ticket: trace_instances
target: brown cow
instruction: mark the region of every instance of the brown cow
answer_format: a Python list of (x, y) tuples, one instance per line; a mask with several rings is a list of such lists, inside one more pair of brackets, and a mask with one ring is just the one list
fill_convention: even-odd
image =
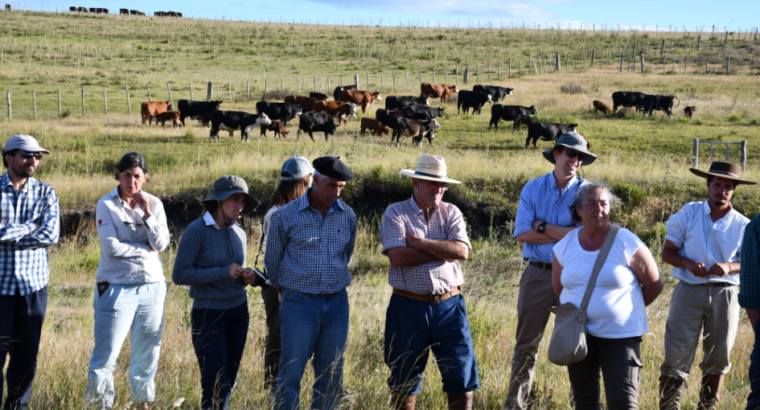
[(348, 117), (356, 117), (356, 104), (339, 101), (314, 101), (312, 111), (325, 113), (338, 118), (338, 127), (342, 120), (346, 125)]
[(180, 127), (180, 111), (166, 111), (153, 116), (152, 119), (156, 121), (157, 126), (160, 120), (163, 128), (165, 128), (165, 121), (172, 121), (172, 127), (176, 128)]
[(261, 125), (260, 128), (262, 136), (266, 136), (266, 131), (270, 130), (274, 132), (274, 137), (280, 136), (283, 138), (287, 137), (288, 132), (283, 123), (279, 120), (275, 120), (269, 125)]
[(321, 101), (328, 101), (328, 96), (322, 93), (314, 92), (310, 92), (309, 97)]
[(694, 112), (697, 112), (697, 107), (695, 106), (688, 106), (684, 108), (684, 112), (686, 117), (691, 119)]
[(361, 129), (359, 135), (364, 136), (367, 129), (371, 130), (373, 136), (389, 134), (390, 130), (380, 121), (364, 117), (362, 117), (360, 124)]
[(85, 7), (79, 7), (78, 10), (81, 13), (85, 13), (89, 14), (89, 12), (87, 8)]
[(355, 104), (357, 105), (361, 105), (363, 113), (366, 113), (366, 109), (376, 98), (379, 102), (382, 98), (379, 92), (373, 92), (357, 90), (342, 90), (337, 93), (337, 100)]
[(456, 85), (449, 86), (449, 85), (442, 84), (423, 83), (421, 86), (421, 96), (426, 97), (440, 98), (442, 102), (446, 102), (447, 98), (453, 93), (458, 93), (458, 89)]
[(612, 114), (612, 110), (609, 106), (602, 102), (598, 100), (594, 100), (592, 104), (593, 104), (595, 114), (598, 110), (602, 112), (606, 115)]
[[(301, 105), (301, 102), (310, 98), (302, 95), (290, 95), (285, 97), (284, 102), (287, 103), (292, 104)], [(305, 111), (307, 110), (302, 110)]]
[(159, 102), (155, 102), (147, 101), (141, 104), (141, 108), (142, 124), (144, 125), (147, 120), (149, 126), (152, 121), (152, 118), (161, 113), (172, 110), (172, 106), (171, 101)]

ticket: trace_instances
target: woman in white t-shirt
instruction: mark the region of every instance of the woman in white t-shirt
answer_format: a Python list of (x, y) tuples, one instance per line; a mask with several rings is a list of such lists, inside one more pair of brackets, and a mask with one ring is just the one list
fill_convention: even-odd
[[(600, 409), (600, 369), (604, 380), (607, 405), (610, 409), (638, 409), (638, 389), (642, 365), (639, 348), (642, 335), (648, 332), (648, 327), (645, 307), (655, 300), (663, 286), (655, 261), (646, 245), (628, 229), (620, 229), (597, 279), (587, 310), (587, 331), (588, 355), (583, 361), (567, 366), (576, 409)], [(555, 255), (552, 266), (554, 291), (560, 296), (560, 303), (572, 302), (576, 307), (580, 306), (597, 257), (610, 227), (609, 216), (617, 200), (604, 183), (594, 182), (579, 188), (574, 202), (573, 217), (582, 227), (570, 232), (553, 247)]]

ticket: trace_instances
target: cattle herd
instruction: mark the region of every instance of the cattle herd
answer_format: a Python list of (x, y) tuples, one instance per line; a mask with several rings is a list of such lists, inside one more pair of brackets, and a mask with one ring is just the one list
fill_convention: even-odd
[[(69, 11), (73, 13), (100, 14), (109, 14), (109, 10), (105, 8), (91, 8), (83, 7), (71, 6)], [(132, 10), (124, 8), (119, 9), (119, 15), (146, 16), (146, 13), (142, 12), (138, 10)], [(183, 17), (182, 13), (178, 12), (170, 11), (167, 12), (161, 11), (154, 12), (154, 16), (165, 17)]]
[[(205, 126), (210, 125), (210, 139), (218, 141), (218, 131), (228, 131), (231, 137), (235, 131), (241, 131), (241, 141), (248, 141), (249, 133), (258, 125), (263, 137), (267, 131), (273, 131), (276, 137), (287, 138), (287, 123), (299, 116), (297, 139), (303, 131), (314, 141), (313, 132), (324, 133), (326, 142), (330, 135), (334, 135), (341, 124), (347, 124), (349, 118), (356, 117), (358, 107), (364, 115), (368, 107), (376, 100), (383, 100), (379, 92), (363, 91), (352, 85), (337, 87), (333, 93), (333, 102), (325, 94), (313, 92), (308, 95), (289, 95), (281, 102), (258, 101), (255, 114), (242, 111), (226, 111), (220, 109), (222, 101), (211, 101), (205, 102), (180, 100), (178, 105), (179, 111), (174, 111), (171, 102), (144, 102), (141, 108), (142, 122), (150, 124), (154, 121), (163, 123), (170, 121), (174, 127), (184, 126), (187, 118), (198, 120)], [(497, 104), (512, 94), (515, 89), (488, 85), (475, 85), (472, 90), (460, 90), (454, 85), (422, 83), (420, 96), (389, 95), (385, 100), (385, 108), (376, 109), (375, 119), (365, 117), (360, 120), (360, 136), (371, 130), (373, 136), (391, 135), (391, 142), (399, 146), (401, 137), (410, 137), (415, 145), (421, 146), (425, 138), (431, 146), (436, 132), (441, 126), (438, 119), (443, 117), (444, 109), (428, 106), (430, 97), (445, 103), (452, 94), (457, 93), (457, 112), (479, 114), (486, 103), (491, 104), (491, 117), (488, 128), (494, 127), (497, 131), (499, 120), (513, 121), (513, 132), (525, 125), (528, 130), (525, 147), (532, 143), (535, 148), (538, 140), (553, 141), (565, 133), (576, 130), (579, 124), (566, 124), (535, 121), (532, 117), (538, 114), (536, 107)], [(631, 107), (650, 116), (654, 110), (662, 110), (670, 117), (676, 97), (619, 91), (612, 94), (613, 108), (598, 100), (593, 101), (594, 113), (600, 111), (607, 115), (617, 111), (618, 107)], [(697, 108), (689, 105), (684, 111), (690, 119)]]

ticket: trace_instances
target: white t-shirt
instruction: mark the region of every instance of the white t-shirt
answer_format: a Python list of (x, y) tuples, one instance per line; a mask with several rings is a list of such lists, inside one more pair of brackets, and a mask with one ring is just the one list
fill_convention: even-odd
[[(587, 330), (591, 335), (602, 338), (617, 339), (640, 336), (648, 332), (648, 326), (644, 301), (640, 283), (630, 267), (631, 258), (639, 248), (645, 245), (639, 238), (627, 229), (620, 229), (595, 284), (587, 310), (588, 323)], [(579, 230), (573, 230), (554, 246), (554, 252), (558, 261), (563, 268), (561, 283), (563, 287), (560, 297), (560, 304), (570, 302), (579, 307), (585, 293), (599, 251), (589, 252), (582, 248), (578, 239)]]

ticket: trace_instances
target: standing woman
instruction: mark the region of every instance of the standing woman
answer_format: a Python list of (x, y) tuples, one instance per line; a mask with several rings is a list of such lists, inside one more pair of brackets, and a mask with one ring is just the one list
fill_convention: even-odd
[(155, 396), (154, 380), (160, 352), (166, 284), (159, 252), (165, 250), (171, 241), (162, 202), (156, 197), (140, 190), (149, 175), (144, 157), (137, 152), (129, 152), (123, 156), (116, 166), (119, 185), (97, 203), (96, 215), (97, 231), (101, 247), (101, 254), (97, 274), (97, 286), (94, 301), (94, 326), (95, 346), (91, 358), (85, 395), (86, 401), (100, 408), (109, 408), (113, 406), (115, 392), (113, 374), (118, 356), (127, 333), (131, 331), (131, 362), (130, 366), (131, 402), (140, 404), (139, 409), (148, 409)]
[[(279, 208), (302, 196), (311, 185), (313, 170), (309, 161), (305, 158), (300, 156), (286, 160), (281, 169), (281, 180), (271, 200), (271, 206), (264, 218), (263, 227), (263, 235), (268, 234), (271, 217)], [(261, 293), (265, 308), (267, 328), (268, 332), (265, 351), (265, 388), (268, 393), (274, 393), (276, 384), (281, 347), (281, 339), (279, 321), (279, 308), (280, 304), (277, 288), (263, 284)], [(262, 252), (266, 253), (266, 237), (264, 237)]]
[(249, 325), (249, 314), (247, 304), (246, 282), (254, 276), (250, 270), (243, 271), (246, 261), (246, 234), (238, 224), (237, 217), (249, 214), (260, 202), (248, 192), (247, 183), (241, 178), (234, 176), (224, 176), (215, 181), (211, 195), (202, 201), (203, 205), (202, 217), (191, 223), (183, 233), (177, 252), (173, 272), (173, 280), (178, 285), (190, 285), (189, 295), (194, 300), (191, 317), (192, 341), (200, 368), (202, 393), (201, 409), (225, 409), (234, 386), (244, 349)]

